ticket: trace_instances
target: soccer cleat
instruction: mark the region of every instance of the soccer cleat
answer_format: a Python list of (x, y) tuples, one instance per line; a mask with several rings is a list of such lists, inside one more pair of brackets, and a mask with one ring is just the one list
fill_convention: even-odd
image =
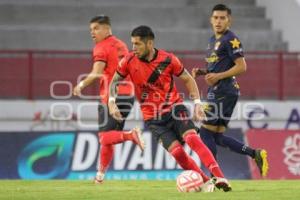
[(254, 159), (259, 169), (260, 173), (263, 176), (261, 177), (266, 177), (267, 174), (269, 169), (267, 158), (267, 151), (263, 149), (256, 149), (255, 151), (255, 155)]
[(132, 129), (132, 132), (133, 142), (139, 146), (142, 151), (143, 151), (145, 147), (145, 143), (143, 137), (142, 138), (142, 133), (140, 129), (141, 128), (136, 127)]
[(97, 184), (102, 184), (103, 183), (105, 174), (101, 172), (98, 171), (96, 174), (96, 177), (94, 179), (94, 183)]
[(200, 188), (201, 188), (201, 192), (207, 193), (210, 192), (214, 192), (215, 188), (215, 183), (216, 179), (214, 178), (212, 178), (210, 179), (203, 184)]
[(232, 190), (232, 188), (227, 179), (225, 178), (215, 177), (215, 186), (219, 189), (223, 189), (224, 192), (227, 192)]

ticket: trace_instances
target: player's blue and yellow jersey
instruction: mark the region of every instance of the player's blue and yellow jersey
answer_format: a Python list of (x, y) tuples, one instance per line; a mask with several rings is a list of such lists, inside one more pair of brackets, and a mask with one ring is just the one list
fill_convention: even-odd
[[(218, 73), (226, 71), (233, 67), (235, 65), (234, 60), (240, 57), (244, 57), (242, 45), (239, 39), (234, 33), (229, 30), (227, 30), (221, 37), (217, 39), (213, 36), (210, 38), (207, 50), (206, 59), (207, 65), (207, 69), (209, 73)], [(239, 95), (239, 87), (234, 76), (229, 78), (223, 79), (213, 86), (208, 89), (208, 93), (228, 94)]]

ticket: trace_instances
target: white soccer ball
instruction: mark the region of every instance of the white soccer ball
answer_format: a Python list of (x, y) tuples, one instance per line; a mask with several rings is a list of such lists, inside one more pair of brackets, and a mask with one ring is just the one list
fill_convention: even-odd
[(177, 180), (177, 190), (180, 192), (199, 192), (201, 191), (201, 187), (203, 183), (203, 181), (202, 177), (198, 172), (191, 170), (186, 170), (182, 172), (182, 173), (178, 175)]

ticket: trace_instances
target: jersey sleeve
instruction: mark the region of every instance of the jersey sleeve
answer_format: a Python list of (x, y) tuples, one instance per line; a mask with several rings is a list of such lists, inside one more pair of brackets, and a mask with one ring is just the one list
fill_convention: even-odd
[(120, 60), (126, 56), (129, 52), (127, 47), (126, 44), (120, 41), (117, 48), (118, 50), (118, 56), (119, 60)]
[(124, 78), (128, 75), (129, 71), (128, 70), (128, 57), (124, 57), (124, 58), (120, 60), (117, 70), (116, 70), (118, 74)]
[(175, 76), (179, 76), (183, 73), (184, 69), (183, 65), (179, 59), (174, 55), (172, 53), (172, 58), (171, 56), (172, 62), (171, 61), (172, 67), (172, 72)]
[(233, 35), (229, 37), (227, 43), (227, 47), (228, 53), (231, 58), (233, 61), (240, 57), (244, 57), (243, 47), (240, 41), (236, 36)]
[(108, 55), (106, 51), (102, 48), (98, 46), (94, 46), (96, 47), (93, 50), (93, 60), (94, 62), (99, 61), (101, 61), (107, 63)]

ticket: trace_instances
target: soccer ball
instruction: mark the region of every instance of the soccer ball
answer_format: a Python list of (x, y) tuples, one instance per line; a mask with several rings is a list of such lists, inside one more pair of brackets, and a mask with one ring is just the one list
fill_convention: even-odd
[(177, 190), (180, 192), (199, 192), (201, 191), (201, 187), (203, 183), (203, 181), (202, 177), (198, 172), (191, 170), (186, 170), (182, 172), (182, 173), (178, 175), (177, 180)]

